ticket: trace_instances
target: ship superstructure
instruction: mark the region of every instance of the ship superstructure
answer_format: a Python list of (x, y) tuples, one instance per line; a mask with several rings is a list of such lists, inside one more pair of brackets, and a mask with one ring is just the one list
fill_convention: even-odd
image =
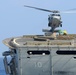
[[(12, 75), (75, 75), (76, 73), (76, 55), (75, 57), (76, 53), (76, 35), (74, 34), (69, 34), (65, 35), (56, 35), (56, 37), (51, 36), (39, 35), (25, 35), (21, 37), (12, 38), (6, 39), (3, 41), (5, 45), (6, 44), (9, 48), (10, 49), (9, 51), (5, 51), (3, 54), (4, 58), (5, 69), (7, 74)], [(8, 63), (7, 56), (11, 56), (11, 58), (9, 62)]]

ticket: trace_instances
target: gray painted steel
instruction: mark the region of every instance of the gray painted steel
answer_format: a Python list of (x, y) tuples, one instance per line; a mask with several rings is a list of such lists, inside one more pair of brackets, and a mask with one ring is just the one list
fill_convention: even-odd
[[(7, 74), (12, 75), (76, 75), (76, 56), (73, 52), (73, 54), (68, 51), (72, 51), (76, 51), (76, 46), (75, 46), (76, 44), (75, 39), (69, 40), (56, 40), (38, 41), (34, 40), (34, 36), (24, 36), (22, 37), (12, 38), (4, 40), (4, 42), (10, 49), (10, 51), (7, 51), (3, 53), (4, 56), (8, 58), (8, 55), (12, 56), (11, 57), (11, 59), (9, 63), (6, 59), (4, 63), (9, 67), (5, 68), (8, 69), (8, 72), (6, 72)], [(57, 54), (57, 50), (58, 51), (67, 51), (69, 52), (65, 54), (66, 53), (62, 52), (62, 54)], [(42, 36), (39, 37), (42, 38)], [(8, 63), (8, 64), (6, 63), (7, 61)], [(43, 38), (45, 38), (44, 36)], [(49, 38), (48, 36), (47, 38)]]

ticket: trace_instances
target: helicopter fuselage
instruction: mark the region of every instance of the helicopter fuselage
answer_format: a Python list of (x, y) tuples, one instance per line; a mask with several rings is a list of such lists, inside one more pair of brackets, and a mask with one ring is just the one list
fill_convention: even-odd
[(48, 22), (49, 20), (48, 26), (52, 28), (51, 29), (52, 31), (56, 28), (60, 26), (61, 28), (62, 26), (62, 24), (60, 23), (62, 23), (60, 14), (51, 14), (53, 15), (49, 15)]

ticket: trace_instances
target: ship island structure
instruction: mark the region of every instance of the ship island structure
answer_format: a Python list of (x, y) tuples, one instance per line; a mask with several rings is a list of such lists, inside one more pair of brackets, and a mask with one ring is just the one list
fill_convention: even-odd
[[(52, 34), (51, 35), (49, 31), (48, 31), (43, 35), (24, 35), (20, 37), (8, 38), (4, 40), (3, 41), (4, 44), (9, 47), (9, 51), (7, 51), (3, 52), (4, 60), (3, 58), (6, 74), (9, 75), (76, 75), (76, 34), (60, 34), (55, 32)], [(8, 59), (10, 55), (10, 60), (8, 60)], [(47, 31), (45, 30), (44, 30), (42, 31)]]

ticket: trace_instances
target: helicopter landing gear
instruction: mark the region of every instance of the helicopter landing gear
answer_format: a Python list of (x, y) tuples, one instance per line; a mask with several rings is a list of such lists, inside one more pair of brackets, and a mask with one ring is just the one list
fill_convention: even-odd
[(59, 26), (62, 27), (62, 24)]
[(48, 25), (50, 27), (52, 23), (49, 22)]

